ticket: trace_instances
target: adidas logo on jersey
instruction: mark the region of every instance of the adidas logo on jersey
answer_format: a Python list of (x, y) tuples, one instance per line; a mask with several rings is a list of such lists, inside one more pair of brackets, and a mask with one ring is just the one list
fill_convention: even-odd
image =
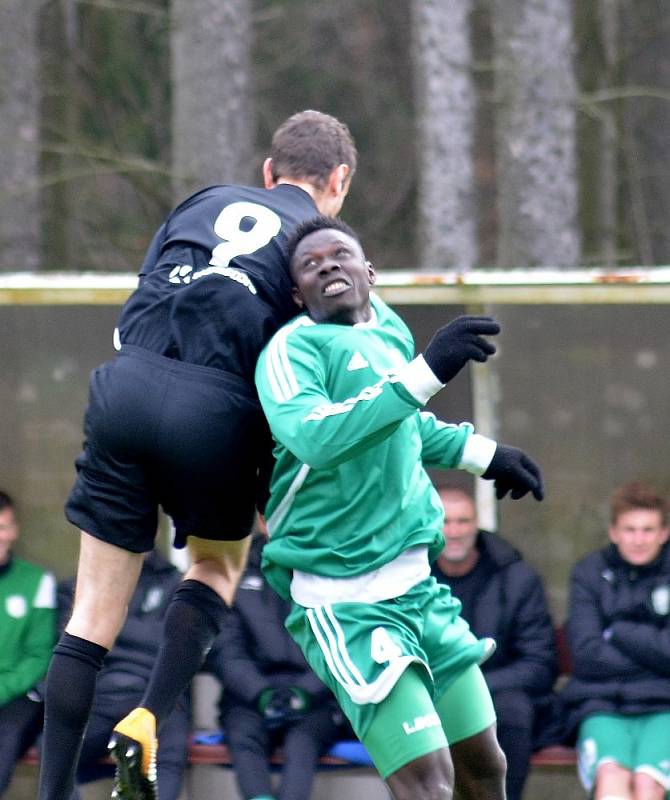
[(362, 369), (369, 367), (369, 363), (362, 355), (359, 351), (356, 351), (350, 360), (346, 367), (347, 371), (354, 371)]

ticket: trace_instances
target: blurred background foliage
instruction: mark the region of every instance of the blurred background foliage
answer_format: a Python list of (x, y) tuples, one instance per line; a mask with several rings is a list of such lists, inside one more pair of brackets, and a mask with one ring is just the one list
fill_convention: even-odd
[[(343, 216), (359, 229), (379, 268), (436, 269), (482, 266), (547, 266), (660, 264), (670, 262), (668, 124), (670, 113), (670, 10), (664, 0), (509, 0), (365, 0), (172, 0), (2, 0), (0, 12), (4, 57), (0, 56), (0, 141), (6, 157), (0, 157), (0, 269), (136, 270), (154, 227), (185, 192), (177, 190), (177, 172), (189, 187), (235, 180), (256, 181), (273, 129), (291, 113), (311, 106), (334, 114), (350, 125), (360, 152), (360, 168)], [(523, 229), (523, 208), (538, 208), (540, 234)], [(174, 153), (190, 151), (203, 156), (196, 170)], [(239, 126), (226, 142), (224, 129), (235, 116)], [(186, 118), (177, 114), (184, 97), (191, 98)], [(456, 186), (461, 167), (471, 186)], [(456, 211), (441, 208), (455, 192)], [(525, 250), (515, 243), (545, 237)], [(474, 223), (474, 233), (464, 242), (467, 221)], [(554, 227), (558, 245), (548, 239)]]

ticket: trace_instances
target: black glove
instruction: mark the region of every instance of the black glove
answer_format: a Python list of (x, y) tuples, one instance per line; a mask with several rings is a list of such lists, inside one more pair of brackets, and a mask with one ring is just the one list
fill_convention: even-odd
[(452, 379), (469, 360), (484, 362), (496, 352), (496, 347), (480, 335), (494, 335), (500, 333), (500, 326), (493, 318), (486, 316), (460, 316), (436, 332), (423, 352), (423, 357), (432, 371), (441, 383), (446, 383)]
[(263, 715), (266, 725), (270, 728), (281, 726), (286, 720), (289, 709), (290, 695), (287, 690), (281, 689), (266, 689), (261, 694), (259, 698), (258, 705), (259, 711)]
[(490, 464), (482, 476), (485, 479), (494, 480), (497, 498), (501, 499), (510, 491), (512, 499), (519, 499), (531, 491), (536, 500), (541, 501), (544, 495), (542, 476), (539, 467), (522, 451), (514, 447), (498, 444)]
[(258, 702), (258, 707), (265, 720), (265, 724), (270, 728), (278, 727), (287, 722), (294, 721), (302, 717), (309, 708), (310, 702), (309, 694), (295, 687), (281, 687), (283, 688), (267, 689), (261, 692)]

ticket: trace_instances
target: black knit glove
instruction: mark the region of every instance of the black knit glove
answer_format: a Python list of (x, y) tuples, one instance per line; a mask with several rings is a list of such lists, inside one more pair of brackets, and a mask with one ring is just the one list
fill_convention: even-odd
[(290, 690), (279, 688), (271, 688), (263, 691), (260, 696), (258, 702), (258, 709), (263, 716), (266, 725), (270, 728), (278, 727), (285, 723), (290, 707)]
[(494, 335), (500, 333), (500, 326), (493, 318), (486, 316), (460, 316), (435, 333), (423, 353), (424, 360), (441, 383), (447, 383), (461, 370), (469, 360), (485, 362), (489, 356), (494, 354), (496, 349), (493, 344), (482, 338), (482, 335)]
[(481, 478), (494, 480), (497, 498), (501, 499), (510, 491), (512, 499), (519, 499), (531, 491), (536, 500), (541, 501), (544, 495), (542, 476), (539, 467), (522, 451), (514, 447), (498, 444), (490, 464)]
[(257, 703), (260, 713), (264, 716), (265, 724), (270, 728), (278, 727), (285, 723), (299, 719), (310, 709), (310, 697), (306, 692), (296, 687), (268, 688), (261, 693)]

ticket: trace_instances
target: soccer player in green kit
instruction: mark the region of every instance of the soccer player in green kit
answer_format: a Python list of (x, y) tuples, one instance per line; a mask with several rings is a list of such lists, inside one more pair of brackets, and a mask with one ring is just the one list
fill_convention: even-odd
[(258, 359), (256, 385), (276, 443), (276, 461), (266, 513), (271, 538), (264, 551), (264, 569), (273, 588), (294, 602), (286, 624), (317, 674), (332, 689), (396, 800), (450, 800), (455, 783), (465, 800), (504, 800), (505, 758), (496, 740), (494, 706), (478, 665), (492, 653), (493, 641), (476, 639), (459, 615), (460, 602), (430, 576), (430, 563), (442, 549), (442, 507), (424, 466), (462, 469), (495, 481), (497, 496), (543, 498), (541, 471), (523, 452), (476, 434), (470, 424), (445, 424), (420, 408), (470, 360), (485, 361), (496, 349), (483, 335), (496, 334), (500, 327), (489, 317), (460, 317), (437, 331), (423, 353), (415, 358), (412, 336), (400, 318), (369, 290), (375, 277), (355, 233), (341, 221), (322, 217), (302, 223), (288, 246), (295, 301), (307, 311), (277, 332)]

